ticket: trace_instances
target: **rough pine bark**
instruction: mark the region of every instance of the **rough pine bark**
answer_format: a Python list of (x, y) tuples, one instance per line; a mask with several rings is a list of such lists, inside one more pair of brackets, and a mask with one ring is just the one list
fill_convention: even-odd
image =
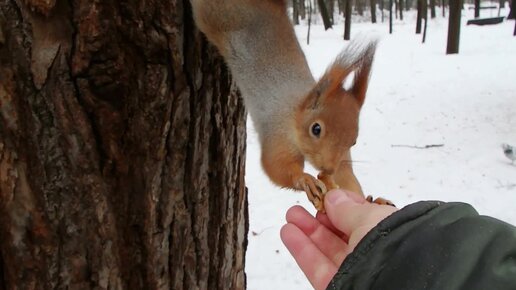
[(0, 289), (245, 289), (244, 267), (247, 227), (247, 201), (244, 181), (245, 151), (245, 110), (222, 60), (194, 27), (188, 0), (122, 1), (80, 1), (0, 0)]

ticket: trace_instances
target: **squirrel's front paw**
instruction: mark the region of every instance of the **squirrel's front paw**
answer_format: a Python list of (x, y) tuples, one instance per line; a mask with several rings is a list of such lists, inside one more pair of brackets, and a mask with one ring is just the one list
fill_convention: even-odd
[(295, 180), (295, 185), (297, 189), (305, 191), (309, 199), (318, 211), (324, 212), (324, 195), (327, 191), (325, 184), (320, 180), (304, 172), (303, 175)]

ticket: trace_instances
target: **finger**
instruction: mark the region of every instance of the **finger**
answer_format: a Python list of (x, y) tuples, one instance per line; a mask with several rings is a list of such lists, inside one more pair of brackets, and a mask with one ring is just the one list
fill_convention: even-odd
[(340, 190), (332, 190), (327, 195), (325, 199), (325, 206), (329, 219), (336, 228), (349, 236), (357, 228), (366, 226), (372, 228), (382, 220), (397, 210), (395, 207), (375, 204), (366, 203), (360, 204), (350, 197), (350, 193)]
[(348, 246), (342, 239), (323, 225), (302, 207), (300, 206), (294, 206), (288, 210), (286, 217), (288, 223), (296, 225), (308, 237), (309, 237), (319, 250), (333, 262), (336, 267), (340, 266), (348, 252)]
[(307, 278), (315, 289), (325, 289), (337, 271), (337, 268), (315, 245), (303, 232), (303, 231), (293, 224), (287, 224), (282, 227), (280, 234), (283, 242)]
[(349, 238), (346, 234), (336, 228), (331, 222), (328, 217), (326, 213), (321, 213), (323, 212), (318, 211), (316, 215), (316, 219), (323, 225), (331, 231), (336, 235), (342, 239), (343, 241), (347, 243)]

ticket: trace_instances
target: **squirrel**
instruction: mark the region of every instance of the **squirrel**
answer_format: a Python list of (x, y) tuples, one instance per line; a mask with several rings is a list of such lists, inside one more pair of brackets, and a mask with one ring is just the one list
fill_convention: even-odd
[[(363, 195), (361, 187), (353, 172), (350, 151), (358, 136), (358, 123), (360, 110), (364, 102), (376, 46), (376, 41), (363, 45), (352, 43), (340, 54), (319, 81), (315, 82), (288, 16), (285, 0), (190, 0), (196, 25), (223, 56), (241, 93), (259, 137), (262, 151), (261, 162), (264, 170), (273, 183), (285, 188), (304, 191), (317, 210), (324, 211), (323, 197), (327, 190), (340, 187)], [(317, 178), (303, 171), (305, 159), (320, 171)], [(344, 83), (354, 74), (350, 88), (344, 89)]]

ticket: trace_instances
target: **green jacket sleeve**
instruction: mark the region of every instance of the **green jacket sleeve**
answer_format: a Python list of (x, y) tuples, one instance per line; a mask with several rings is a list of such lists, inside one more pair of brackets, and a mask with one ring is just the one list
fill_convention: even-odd
[(327, 289), (354, 289), (409, 290), (430, 289), (449, 290), (456, 289), (479, 290), (516, 289), (516, 227), (489, 217), (479, 215), (470, 205), (460, 203), (420, 202), (408, 206), (390, 216), (368, 233), (351, 254), (347, 257), (330, 283)]

